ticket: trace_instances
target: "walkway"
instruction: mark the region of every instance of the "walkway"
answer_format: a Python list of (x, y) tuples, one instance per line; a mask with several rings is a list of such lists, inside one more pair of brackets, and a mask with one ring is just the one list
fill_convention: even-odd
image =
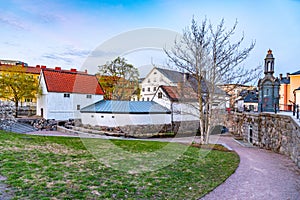
[(214, 200), (218, 199), (227, 200), (271, 200), (300, 200), (300, 169), (286, 156), (274, 153), (273, 152), (257, 148), (256, 147), (252, 148), (243, 147), (237, 143), (230, 137), (221, 137), (219, 142), (225, 143), (238, 153), (240, 157), (240, 163), (235, 173), (231, 176), (222, 184), (203, 198), (200, 200)]
[[(300, 169), (286, 156), (275, 153), (255, 147), (251, 148), (242, 146), (235, 141), (230, 137), (220, 136), (222, 137), (213, 137), (211, 142), (224, 144), (238, 153), (240, 157), (240, 163), (235, 173), (231, 176), (222, 184), (210, 193), (203, 197), (201, 200), (214, 200), (218, 199), (227, 200), (270, 200), (268, 199), (277, 200), (300, 200)], [(79, 135), (48, 131), (38, 131), (29, 134), (37, 135), (60, 136), (69, 136), (74, 137)], [(174, 138), (176, 139), (165, 138), (145, 139), (147, 140), (164, 141), (168, 141), (186, 143), (190, 143), (195, 138), (191, 137), (185, 138)], [(107, 139), (112, 137), (98, 136), (90, 134), (84, 134), (84, 137), (106, 138)]]

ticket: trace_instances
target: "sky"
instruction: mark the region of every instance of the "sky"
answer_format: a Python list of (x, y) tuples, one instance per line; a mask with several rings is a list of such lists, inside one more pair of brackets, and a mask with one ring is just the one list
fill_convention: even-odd
[(290, 73), (300, 70), (300, 11), (300, 0), (294, 0), (202, 0), (155, 0), (151, 1), (143, 0), (130, 0), (126, 1), (114, 0), (48, 0), (0, 0), (0, 59), (22, 60), (31, 66), (40, 65), (45, 65), (49, 67), (59, 66), (65, 69), (74, 68), (81, 70), (87, 69), (91, 73), (97, 72), (97, 66), (101, 65), (117, 56), (124, 56), (130, 63), (142, 70), (141, 77), (154, 65), (163, 66), (167, 62), (162, 49), (171, 44), (184, 29), (189, 26), (193, 17), (200, 23), (205, 17), (215, 25), (224, 17), (225, 25), (228, 29), (233, 26), (234, 22), (239, 21), (236, 33), (237, 38), (244, 34), (245, 38), (244, 45), (249, 45), (252, 40), (256, 42), (255, 48), (244, 63), (245, 67), (251, 68), (263, 64), (268, 49), (272, 49), (275, 60), (275, 75)]

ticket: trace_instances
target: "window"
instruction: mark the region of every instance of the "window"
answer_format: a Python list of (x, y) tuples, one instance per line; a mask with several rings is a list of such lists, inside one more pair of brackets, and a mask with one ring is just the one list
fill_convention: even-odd
[(148, 86), (147, 91), (150, 92), (150, 87), (149, 88)]
[(70, 98), (70, 94), (69, 93), (65, 93), (64, 96), (66, 98)]
[(80, 110), (80, 105), (77, 105), (77, 110)]
[(142, 88), (142, 92), (145, 92), (145, 88)]
[(149, 97), (147, 97), (147, 101), (150, 101)]
[(91, 99), (92, 97), (93, 96), (89, 94), (85, 96), (87, 97), (85, 98), (87, 98)]
[(162, 92), (159, 92), (158, 94), (158, 98), (162, 98)]
[(25, 99), (25, 102), (32, 102), (32, 99)]
[(101, 116), (101, 118), (104, 118), (104, 116)]
[(153, 82), (156, 82), (156, 78), (154, 78)]
[(115, 118), (115, 116), (112, 116), (112, 118)]
[(156, 91), (156, 87), (155, 88), (154, 86), (153, 91)]
[(143, 96), (142, 101), (144, 101), (144, 97)]
[(157, 74), (157, 72), (154, 72), (154, 74)]
[(150, 83), (150, 79), (148, 79), (148, 83)]

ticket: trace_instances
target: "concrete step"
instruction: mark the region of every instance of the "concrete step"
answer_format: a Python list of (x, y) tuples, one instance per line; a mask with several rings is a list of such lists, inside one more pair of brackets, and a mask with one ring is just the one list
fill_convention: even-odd
[(32, 126), (28, 124), (22, 123), (18, 123), (20, 122), (13, 124), (12, 126), (6, 129), (6, 131), (9, 131), (17, 133), (26, 133), (35, 131), (38, 129), (36, 129)]

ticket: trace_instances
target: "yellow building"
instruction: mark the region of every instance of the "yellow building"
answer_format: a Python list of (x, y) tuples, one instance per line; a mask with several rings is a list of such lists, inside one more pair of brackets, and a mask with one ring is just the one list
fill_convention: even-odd
[(292, 111), (294, 105), (300, 105), (300, 70), (291, 74), (287, 73), (286, 77), (283, 77), (281, 73), (280, 75), (280, 80), (281, 84), (280, 89), (280, 110)]
[[(16, 65), (4, 64), (0, 64), (0, 75), (3, 76), (6, 74), (10, 74), (14, 73), (18, 74), (19, 73), (24, 73), (30, 77), (30, 78), (34, 78), (34, 81), (35, 79), (37, 84), (38, 82), (39, 77), (41, 69), (41, 67), (40, 66), (34, 67), (30, 67), (22, 65)], [(24, 98), (22, 99), (21, 100), (19, 106), (27, 106), (34, 107), (36, 104), (36, 98)], [(7, 99), (1, 98), (0, 99), (0, 100), (5, 101), (7, 101)]]

